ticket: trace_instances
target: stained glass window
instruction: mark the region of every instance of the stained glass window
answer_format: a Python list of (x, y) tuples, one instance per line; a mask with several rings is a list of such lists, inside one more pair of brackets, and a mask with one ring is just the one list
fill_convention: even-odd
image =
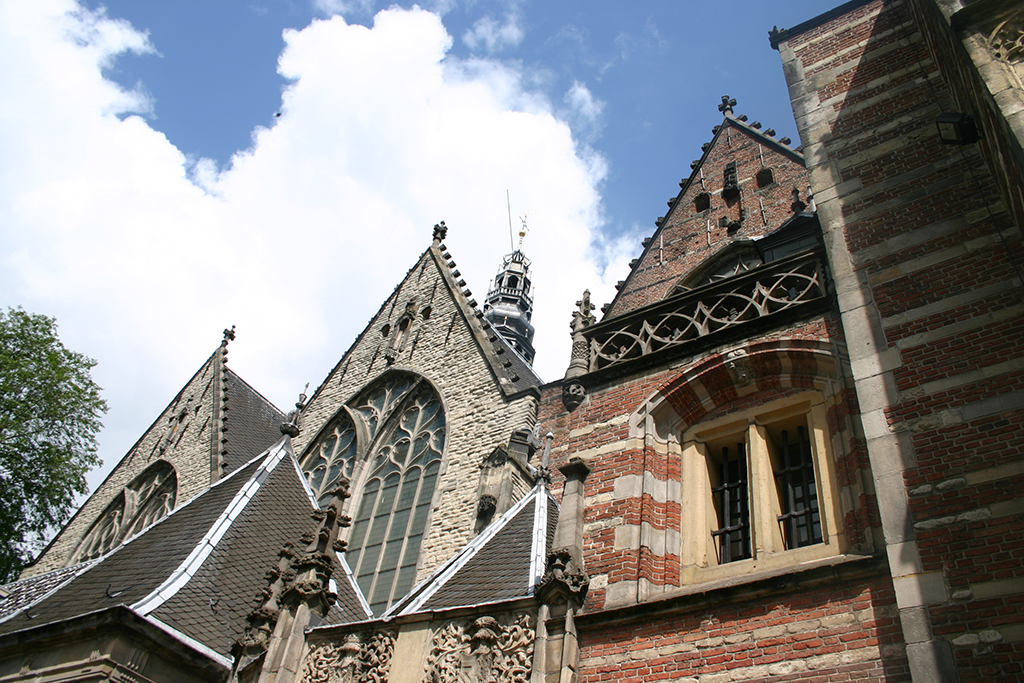
[(309, 448), (303, 463), (312, 491), (323, 501), (339, 479), (344, 476), (353, 482), (353, 496), (350, 510), (354, 520), (350, 535), (346, 557), (366, 598), (375, 614), (379, 614), (411, 588), (445, 442), (445, 418), (440, 398), (427, 380), (405, 373), (389, 373), (339, 412)]

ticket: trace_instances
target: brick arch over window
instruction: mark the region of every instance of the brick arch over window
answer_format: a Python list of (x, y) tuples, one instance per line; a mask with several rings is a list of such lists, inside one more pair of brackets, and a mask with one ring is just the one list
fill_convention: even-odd
[(813, 340), (783, 339), (752, 344), (727, 354), (710, 356), (660, 388), (652, 402), (651, 414), (664, 413), (670, 409), (676, 416), (672, 429), (685, 429), (742, 396), (762, 391), (771, 391), (792, 388), (826, 390), (826, 383), (840, 379), (836, 358), (836, 350), (831, 343)]
[(139, 475), (114, 498), (97, 518), (71, 555), (68, 565), (93, 559), (107, 552), (146, 527), (167, 515), (174, 507), (177, 491), (176, 469), (168, 462), (159, 460)]
[(871, 536), (866, 527), (876, 508), (860, 470), (866, 467), (862, 443), (855, 438), (849, 413), (855, 404), (838, 347), (823, 340), (783, 339), (755, 343), (705, 359), (659, 388), (632, 422), (638, 425), (644, 414), (649, 415), (657, 441), (678, 443), (669, 450), (679, 456), (681, 534), (680, 561), (682, 584), (735, 576), (746, 572), (804, 562), (853, 551), (871, 552)]
[(301, 463), (313, 492), (322, 502), (342, 477), (352, 481), (353, 496), (349, 509), (354, 521), (349, 534), (346, 557), (366, 598), (375, 614), (379, 614), (411, 588), (446, 442), (445, 410), (439, 393), (426, 378), (409, 372), (391, 371), (357, 394), (328, 422), (307, 449)]

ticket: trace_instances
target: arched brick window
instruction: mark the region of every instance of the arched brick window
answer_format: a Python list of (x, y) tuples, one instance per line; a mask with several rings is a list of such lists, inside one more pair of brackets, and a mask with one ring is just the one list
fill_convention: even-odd
[(70, 557), (69, 565), (98, 557), (112, 549), (128, 538), (167, 515), (174, 507), (177, 489), (176, 472), (170, 463), (160, 460), (149, 467), (120, 492), (91, 526)]
[(345, 476), (354, 484), (351, 511), (353, 520), (346, 557), (366, 598), (376, 615), (411, 589), (445, 443), (445, 415), (439, 395), (426, 379), (407, 373), (393, 372), (386, 375), (361, 393), (336, 415), (308, 448), (302, 464), (314, 493), (323, 503), (339, 479)]

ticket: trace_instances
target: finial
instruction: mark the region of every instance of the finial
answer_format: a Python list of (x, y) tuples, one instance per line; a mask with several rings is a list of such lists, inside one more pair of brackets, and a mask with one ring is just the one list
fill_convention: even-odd
[(736, 98), (730, 98), (728, 94), (721, 97), (721, 103), (718, 107), (718, 110), (724, 114), (733, 114), (733, 108), (737, 103)]
[(572, 330), (575, 332), (594, 323), (596, 320), (595, 316), (591, 313), (596, 307), (590, 300), (590, 294), (589, 289), (584, 290), (582, 299), (575, 302), (578, 310), (573, 312)]
[(221, 347), (227, 347), (229, 341), (233, 341), (236, 337), (235, 330), (235, 325), (232, 325), (230, 329), (224, 329), (223, 334), (223, 339), (221, 343)]
[(517, 248), (521, 250), (523, 240), (527, 231), (527, 213), (520, 217), (521, 224), (521, 228), (519, 232), (519, 242)]
[(447, 226), (443, 220), (433, 226), (433, 239), (435, 243), (439, 245), (447, 237)]

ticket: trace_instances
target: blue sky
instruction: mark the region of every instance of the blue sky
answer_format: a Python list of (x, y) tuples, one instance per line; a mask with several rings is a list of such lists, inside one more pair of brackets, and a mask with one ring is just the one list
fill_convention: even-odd
[[(565, 116), (581, 141), (594, 147), (609, 161), (609, 174), (601, 189), (609, 232), (618, 233), (638, 225), (649, 229), (689, 167), (720, 117), (715, 107), (726, 92), (740, 101), (737, 110), (793, 139), (797, 140), (780, 61), (766, 39), (771, 26), (790, 27), (836, 6), (836, 0), (725, 3), (678, 1), (451, 2), (419, 4), (442, 13), (445, 27), (454, 40), (448, 55), (464, 59), (477, 55), (492, 56), (530, 71), (533, 86), (559, 105), (576, 82), (585, 85), (601, 110), (596, 123)], [(110, 17), (124, 18), (148, 34), (157, 52), (119, 57), (106, 74), (129, 89), (139, 84), (154, 100), (149, 122), (186, 154), (228, 163), (233, 153), (250, 145), (254, 127), (272, 125), (286, 81), (275, 71), (284, 29), (300, 29), (335, 10), (343, 13), (347, 22), (372, 26), (375, 11), (395, 5), (374, 1), (333, 3), (296, 0), (154, 1), (114, 0), (89, 6), (106, 8)]]
[(5, 107), (0, 108), (0, 304), (56, 316), (65, 343), (99, 361), (94, 373), (111, 405), (100, 440), (105, 467), (90, 478), (93, 485), (118, 461), (219, 343), (223, 327), (239, 326), (229, 359), (234, 370), (279, 406), (288, 407), (306, 382), (316, 387), (430, 241), (431, 225), (444, 219), (450, 227), (448, 246), (480, 299), (509, 244), (506, 190), (515, 216), (528, 215), (526, 250), (534, 264), (537, 369), (546, 380), (561, 377), (568, 362), (570, 313), (584, 287), (599, 305), (609, 300), (628, 267), (722, 116), (716, 108), (725, 93), (739, 100), (736, 110), (797, 141), (779, 56), (768, 44), (769, 29), (795, 25), (832, 8), (833, 0), (790, 2), (505, 2), (442, 0), (420, 7), (356, 0), (139, 1), (0, 0), (0, 68), (4, 74)]

